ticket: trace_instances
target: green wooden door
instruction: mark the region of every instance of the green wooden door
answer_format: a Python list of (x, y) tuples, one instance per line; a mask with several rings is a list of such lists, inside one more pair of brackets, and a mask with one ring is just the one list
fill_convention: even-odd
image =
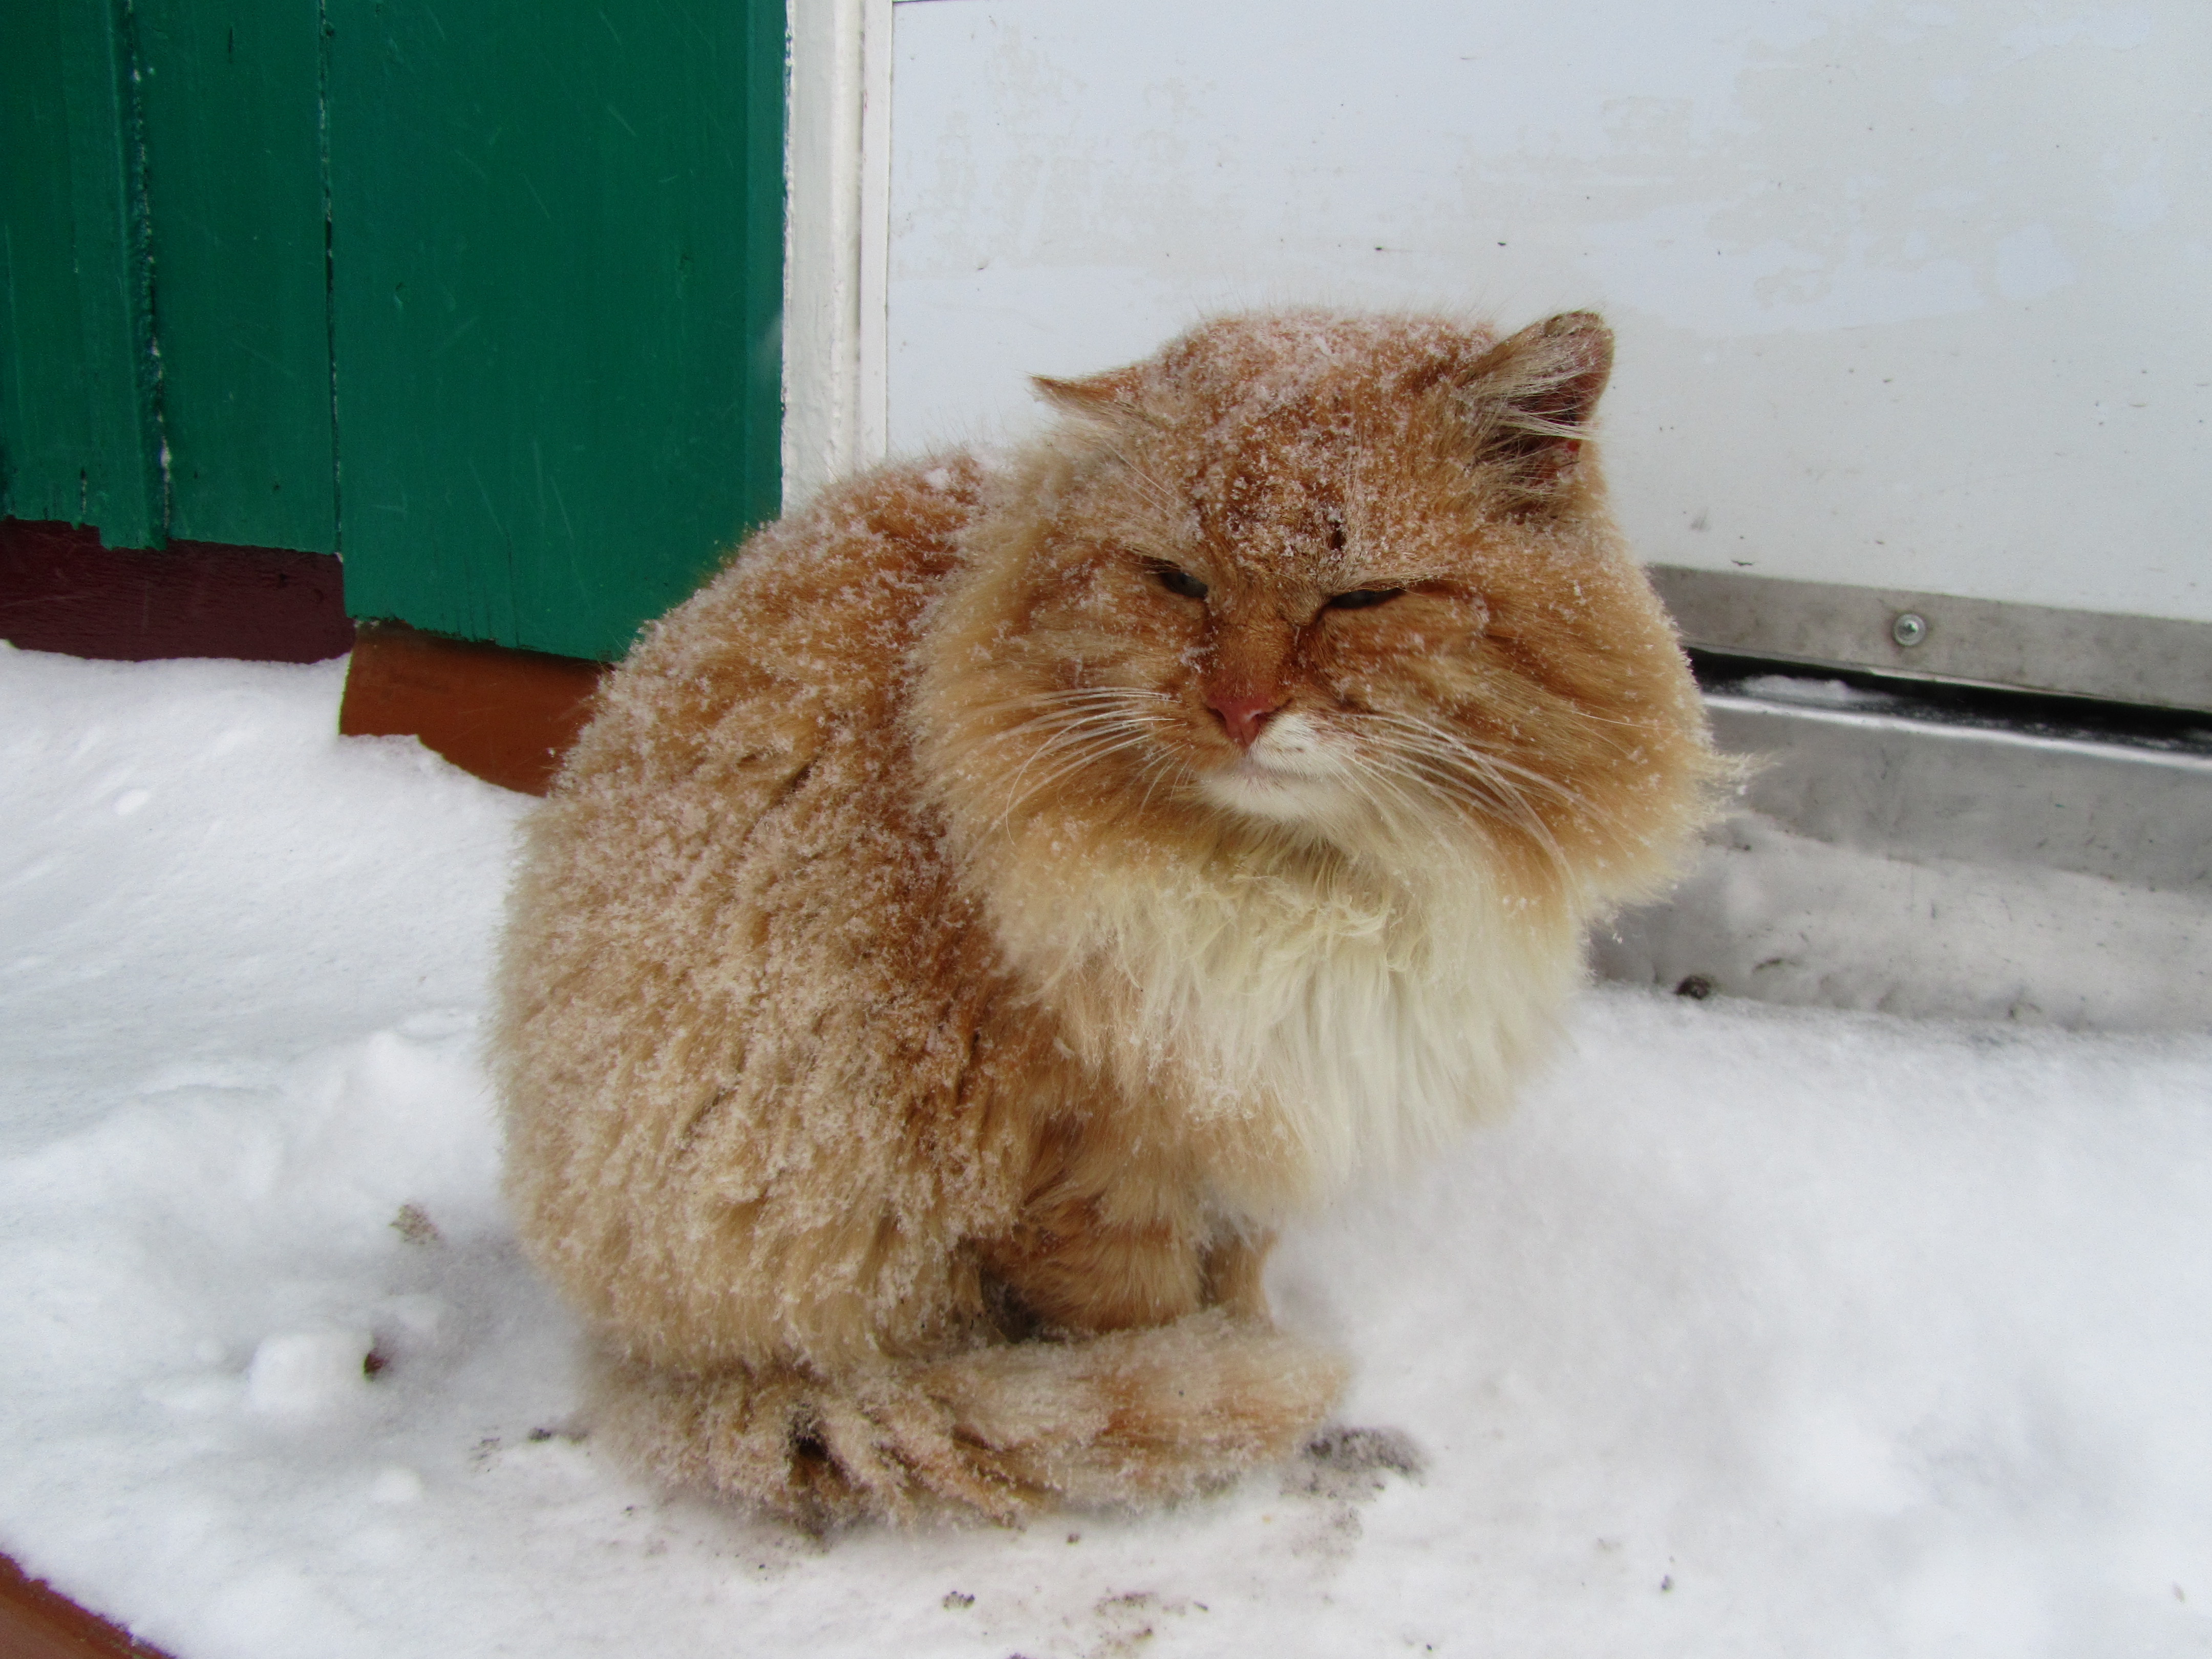
[(322, 552), (340, 550), (333, 440), (325, 196), (321, 167), (322, 36), (314, 7), (292, 0), (134, 0), (156, 332), (161, 358), (159, 416), (168, 449), (167, 533), (189, 539)]
[(145, 201), (126, 11), (119, 0), (5, 0), (0, 13), (0, 509), (13, 517), (100, 524), (115, 546), (160, 545), (166, 524), (151, 322)]
[(331, 0), (331, 137), (341, 473), (349, 606), (465, 636), (592, 657), (618, 654), (639, 622), (681, 598), (748, 523), (775, 514), (779, 493), (784, 22), (781, 8), (726, 3), (546, 4), (544, 0), (472, 0), (465, 8), (412, 0)]
[(641, 622), (676, 601), (778, 497), (786, 23), (781, 0), (607, 7), (562, 0), (0, 0), (0, 514), (97, 525), (108, 545), (156, 547), (173, 537), (342, 554), (349, 611), (459, 636), (575, 655), (617, 656)]

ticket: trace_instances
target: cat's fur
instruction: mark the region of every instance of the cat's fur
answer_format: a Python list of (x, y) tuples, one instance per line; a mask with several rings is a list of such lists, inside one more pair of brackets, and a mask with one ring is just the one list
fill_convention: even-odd
[(650, 1471), (815, 1521), (949, 1502), (1003, 1517), (1044, 1500), (1136, 1502), (1182, 1493), (1300, 1444), (1340, 1389), (1341, 1362), (1272, 1330), (1259, 1283), (1272, 1227), (1364, 1172), (1407, 1166), (1509, 1095), (1577, 980), (1582, 931), (1610, 905), (1653, 889), (1704, 812), (1716, 763), (1673, 632), (1608, 519), (1585, 427), (1610, 365), (1610, 334), (1583, 313), (1506, 338), (1446, 319), (1290, 313), (1216, 320), (1126, 371), (1042, 387), (1067, 414), (1060, 428), (996, 472), (957, 455), (860, 477), (754, 538), (719, 578), (650, 631), (615, 676), (532, 831), (512, 909), (495, 1048), (507, 1108), (510, 1191), (529, 1248), (589, 1320), (601, 1349), (599, 1420)]

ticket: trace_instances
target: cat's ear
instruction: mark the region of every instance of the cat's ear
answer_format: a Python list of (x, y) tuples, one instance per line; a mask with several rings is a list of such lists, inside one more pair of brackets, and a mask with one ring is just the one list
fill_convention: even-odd
[(1032, 384), (1040, 395), (1064, 412), (1106, 421), (1131, 420), (1150, 423), (1152, 418), (1139, 405), (1143, 365), (1136, 365), (1073, 380), (1040, 376), (1032, 377)]
[(1613, 349), (1612, 331), (1600, 317), (1586, 311), (1558, 314), (1521, 331), (1485, 352), (1459, 379), (1474, 422), (1478, 464), (1499, 472), (1507, 488), (1538, 504), (1555, 497), (1574, 481), (1589, 423), (1610, 374)]

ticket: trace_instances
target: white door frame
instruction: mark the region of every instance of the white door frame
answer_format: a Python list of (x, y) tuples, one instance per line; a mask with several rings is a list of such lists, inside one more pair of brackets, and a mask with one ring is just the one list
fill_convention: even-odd
[(892, 0), (788, 0), (789, 41), (783, 363), (782, 501), (787, 511), (836, 477), (880, 461), (887, 447), (886, 343), (890, 123)]

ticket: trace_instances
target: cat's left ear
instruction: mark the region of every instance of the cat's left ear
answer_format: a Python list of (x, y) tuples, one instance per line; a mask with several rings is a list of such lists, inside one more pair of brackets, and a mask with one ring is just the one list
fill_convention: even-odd
[(1509, 488), (1537, 501), (1554, 496), (1573, 481), (1589, 422), (1609, 377), (1614, 352), (1612, 331), (1595, 313), (1573, 312), (1553, 316), (1520, 331), (1483, 353), (1460, 380), (1474, 420), (1478, 463), (1500, 471)]
[(1131, 420), (1150, 423), (1151, 418), (1140, 407), (1138, 401), (1142, 384), (1142, 365), (1134, 366), (1073, 380), (1034, 375), (1031, 383), (1041, 396), (1065, 412), (1104, 421)]

